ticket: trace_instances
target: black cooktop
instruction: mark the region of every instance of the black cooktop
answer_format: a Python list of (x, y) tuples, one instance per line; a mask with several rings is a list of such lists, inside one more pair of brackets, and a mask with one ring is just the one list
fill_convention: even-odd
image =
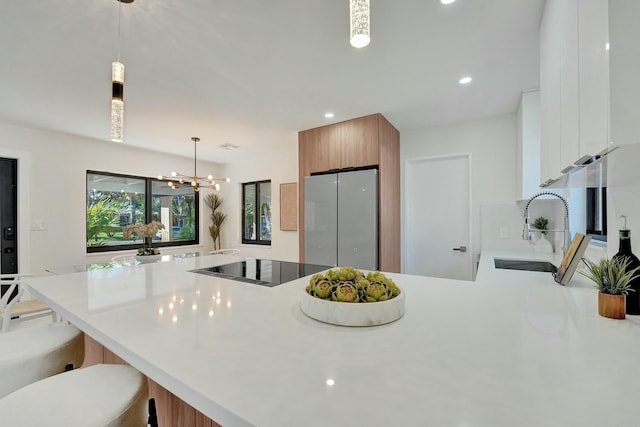
[(265, 259), (251, 259), (223, 265), (191, 270), (191, 272), (219, 277), (227, 279), (250, 283), (271, 287), (277, 286), (302, 277), (320, 272), (332, 268), (328, 266), (317, 265)]

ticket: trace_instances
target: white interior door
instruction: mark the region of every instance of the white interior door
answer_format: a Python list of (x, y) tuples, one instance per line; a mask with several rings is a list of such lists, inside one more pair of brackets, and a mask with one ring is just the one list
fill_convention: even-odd
[(472, 280), (472, 268), (470, 158), (469, 154), (455, 155), (406, 160), (404, 171), (405, 200), (404, 227), (404, 272), (408, 274), (466, 280)]

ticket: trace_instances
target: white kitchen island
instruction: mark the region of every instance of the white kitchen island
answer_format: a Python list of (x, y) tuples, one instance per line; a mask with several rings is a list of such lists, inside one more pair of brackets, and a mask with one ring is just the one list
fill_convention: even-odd
[(299, 302), (308, 280), (304, 278), (272, 288), (191, 273), (187, 270), (238, 261), (238, 257), (215, 255), (174, 261), (29, 279), (30, 290), (72, 323), (166, 389), (223, 426), (450, 426), (454, 427), (541, 426), (640, 426), (638, 403), (640, 396), (640, 315), (617, 321), (597, 316), (597, 293), (581, 275), (566, 287), (555, 284), (550, 274), (493, 269), (493, 255), (510, 255), (487, 253), (482, 256), (477, 283), (394, 274), (389, 274), (406, 294), (406, 315), (392, 324), (364, 328), (332, 326), (310, 319), (301, 312)]

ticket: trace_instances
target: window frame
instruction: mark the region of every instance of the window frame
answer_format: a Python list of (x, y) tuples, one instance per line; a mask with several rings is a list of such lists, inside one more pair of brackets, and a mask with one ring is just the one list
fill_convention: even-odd
[[(145, 195), (144, 206), (145, 211), (144, 214), (146, 224), (152, 221), (152, 199), (153, 195), (152, 190), (154, 182), (161, 182), (166, 184), (166, 180), (160, 180), (156, 178), (102, 171), (86, 170), (85, 179), (85, 227), (86, 229), (87, 211), (87, 202), (86, 198), (89, 192), (87, 177), (90, 174), (121, 178), (126, 178), (144, 180)], [(200, 236), (200, 201), (199, 192), (194, 191), (194, 239), (163, 242), (152, 241), (151, 247), (157, 248), (182, 246), (198, 245)], [(142, 246), (140, 243), (97, 246), (86, 246), (86, 253), (99, 253), (123, 251), (138, 249)], [(85, 246), (87, 237), (85, 232)]]
[[(586, 230), (586, 234), (591, 236), (593, 240), (605, 242), (607, 241), (607, 187), (587, 187), (585, 191)], [(597, 226), (598, 219), (601, 224), (600, 230)]]
[(242, 183), (242, 188), (241, 211), (242, 219), (241, 240), (243, 244), (259, 245), (270, 246), (272, 241), (273, 240), (261, 240), (260, 233), (258, 227), (259, 215), (254, 214), (254, 220), (253, 224), (256, 231), (256, 239), (245, 239), (245, 233), (246, 227), (245, 202), (246, 190), (247, 186), (253, 185), (255, 191), (254, 206), (254, 210), (260, 211), (259, 205), (260, 197), (260, 185), (267, 183), (270, 185), (270, 190), (272, 190), (271, 185), (271, 179), (267, 180), (262, 180)]

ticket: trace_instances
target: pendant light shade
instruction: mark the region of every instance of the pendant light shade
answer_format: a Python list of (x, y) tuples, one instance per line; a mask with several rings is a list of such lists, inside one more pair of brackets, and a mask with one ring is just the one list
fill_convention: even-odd
[(112, 90), (111, 113), (111, 140), (115, 142), (123, 142), (123, 127), (124, 105), (123, 93), (124, 87), (124, 65), (119, 62), (112, 62)]
[(353, 47), (360, 48), (367, 46), (370, 41), (370, 0), (350, 0), (350, 42)]
[(123, 95), (124, 89), (124, 66), (120, 61), (120, 39), (121, 3), (131, 3), (135, 0), (116, 0), (118, 4), (117, 49), (117, 61), (112, 63), (112, 95), (110, 121), (110, 132), (111, 140), (115, 142), (123, 142), (123, 136), (124, 130), (123, 126), (124, 112), (124, 99)]

